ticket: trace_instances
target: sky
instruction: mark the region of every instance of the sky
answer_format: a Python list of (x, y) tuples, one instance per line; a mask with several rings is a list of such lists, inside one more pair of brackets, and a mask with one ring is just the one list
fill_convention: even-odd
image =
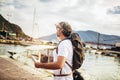
[(56, 33), (56, 29), (55, 24), (56, 24), (62, 21), (68, 22), (72, 27), (73, 30), (76, 31), (80, 30), (83, 31), (91, 30), (102, 33), (103, 34), (116, 35), (120, 36), (120, 0), (0, 0), (0, 13), (1, 15), (12, 23), (19, 25), (26, 34), (35, 37), (39, 37), (49, 35), (55, 33)]

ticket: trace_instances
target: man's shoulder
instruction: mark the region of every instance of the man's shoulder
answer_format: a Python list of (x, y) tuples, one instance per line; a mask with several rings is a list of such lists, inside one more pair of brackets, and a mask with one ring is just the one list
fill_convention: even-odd
[(64, 40), (63, 40), (59, 43), (62, 44), (71, 44), (71, 40), (70, 39), (66, 39)]
[(59, 46), (63, 47), (67, 47), (71, 48), (72, 46), (72, 42), (68, 39), (61, 41), (59, 45)]

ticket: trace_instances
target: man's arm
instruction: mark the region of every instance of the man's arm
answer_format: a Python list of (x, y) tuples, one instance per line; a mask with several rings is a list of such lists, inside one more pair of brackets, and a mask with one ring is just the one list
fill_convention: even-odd
[(64, 66), (66, 59), (66, 58), (62, 56), (58, 56), (58, 58), (56, 62), (45, 63), (35, 62), (34, 63), (36, 68), (42, 68), (55, 70), (56, 69), (60, 69)]

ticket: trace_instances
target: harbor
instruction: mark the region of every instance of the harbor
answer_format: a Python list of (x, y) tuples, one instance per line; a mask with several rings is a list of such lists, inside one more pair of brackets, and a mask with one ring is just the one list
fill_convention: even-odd
[[(0, 44), (0, 58), (1, 56), (0, 60), (3, 62), (1, 63), (0, 64), (2, 66), (5, 66), (4, 62), (5, 60), (5, 63), (8, 63), (8, 68), (6, 64), (6, 67), (1, 68), (3, 67), (0, 68), (1, 72), (4, 72), (3, 76), (5, 74), (7, 74), (7, 71), (10, 73), (8, 76), (4, 77), (4, 76), (0, 78), (4, 78), (1, 80), (6, 80), (8, 78), (9, 78), (9, 80), (11, 75), (11, 80), (13, 79), (21, 80), (21, 77), (24, 80), (34, 80), (35, 77), (35, 80), (53, 80), (53, 75), (52, 77), (51, 71), (48, 71), (43, 69), (39, 69), (35, 68), (32, 60), (30, 57), (29, 55), (29, 57), (29, 58), (22, 56), (24, 51), (27, 49), (27, 50), (31, 49), (32, 48), (28, 46), (27, 48), (25, 47), (27, 46), (16, 45)], [(103, 79), (108, 80), (108, 79), (111, 80), (119, 80), (120, 78), (120, 70), (119, 72), (120, 66), (120, 58), (116, 56), (108, 56), (100, 54), (96, 54), (93, 52), (91, 52), (91, 53), (87, 50), (85, 54), (85, 59), (83, 64), (80, 70), (79, 70), (81, 73), (83, 77), (84, 75), (85, 80), (105, 80)], [(26, 76), (22, 75), (21, 75), (20, 79), (17, 78), (19, 78), (16, 74), (16, 77), (14, 76), (13, 75), (17, 72), (15, 71), (19, 72), (17, 74), (26, 74), (26, 73), (32, 75), (31, 78), (31, 79), (27, 77), (27, 75)], [(8, 52), (9, 50), (16, 51), (17, 55), (13, 57), (15, 58), (13, 59), (9, 57), (11, 55)], [(32, 50), (33, 53), (39, 53), (35, 51), (34, 50), (34, 49), (38, 51), (38, 50), (42, 48), (39, 48), (33, 47)], [(16, 67), (15, 69), (14, 68), (14, 64), (15, 66), (16, 64), (15, 68), (16, 66), (18, 68), (16, 71), (16, 69)], [(27, 51), (28, 55), (32, 52), (29, 51), (28, 52)], [(5, 71), (6, 69), (6, 72), (1, 70), (4, 70), (2, 69), (4, 68)], [(11, 68), (12, 68), (14, 69), (13, 71), (11, 71)], [(10, 68), (10, 65), (12, 67)], [(109, 74), (107, 75), (104, 74)], [(20, 69), (20, 73), (19, 71)], [(110, 71), (111, 70), (113, 71)]]
[[(71, 80), (74, 78), (86, 80), (120, 80), (120, 0), (0, 0), (0, 80), (64, 80)], [(76, 76), (77, 71), (79, 75)], [(74, 66), (75, 68), (76, 71), (74, 71)]]

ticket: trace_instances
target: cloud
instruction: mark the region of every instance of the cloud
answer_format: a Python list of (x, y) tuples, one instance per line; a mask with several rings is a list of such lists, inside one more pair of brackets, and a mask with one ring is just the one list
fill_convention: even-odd
[(113, 14), (120, 14), (120, 6), (114, 6), (113, 8), (108, 10), (108, 13)]
[(53, 1), (54, 0), (38, 0), (41, 2), (45, 2), (45, 3)]
[[(120, 35), (119, 30), (119, 25), (115, 25), (120, 23), (120, 16), (118, 13), (119, 11), (119, 7), (120, 1), (118, 0), (112, 1), (114, 0), (63, 0), (65, 1), (59, 0), (1, 0), (0, 3), (0, 14), (2, 14), (7, 20), (8, 18), (7, 14), (11, 14), (12, 16), (9, 20), (12, 22), (17, 24), (20, 25), (25, 33), (31, 35), (33, 27), (33, 16), (35, 15), (34, 25), (35, 30), (33, 31), (38, 32), (39, 37), (40, 36), (43, 36), (54, 33), (56, 32), (54, 24), (59, 22), (62, 21), (68, 21), (72, 26), (74, 30), (92, 30), (100, 32), (109, 34), (113, 34)], [(115, 15), (108, 14), (109, 10), (111, 10), (112, 14), (114, 13), (116, 14), (117, 12), (118, 15)], [(35, 29), (38, 28), (39, 32)], [(113, 33), (111, 30), (113, 30), (114, 29)], [(34, 11), (35, 9), (35, 13), (34, 15)], [(107, 29), (109, 28), (110, 30)], [(36, 24), (38, 25), (35, 25)], [(36, 34), (37, 36), (37, 33)]]

